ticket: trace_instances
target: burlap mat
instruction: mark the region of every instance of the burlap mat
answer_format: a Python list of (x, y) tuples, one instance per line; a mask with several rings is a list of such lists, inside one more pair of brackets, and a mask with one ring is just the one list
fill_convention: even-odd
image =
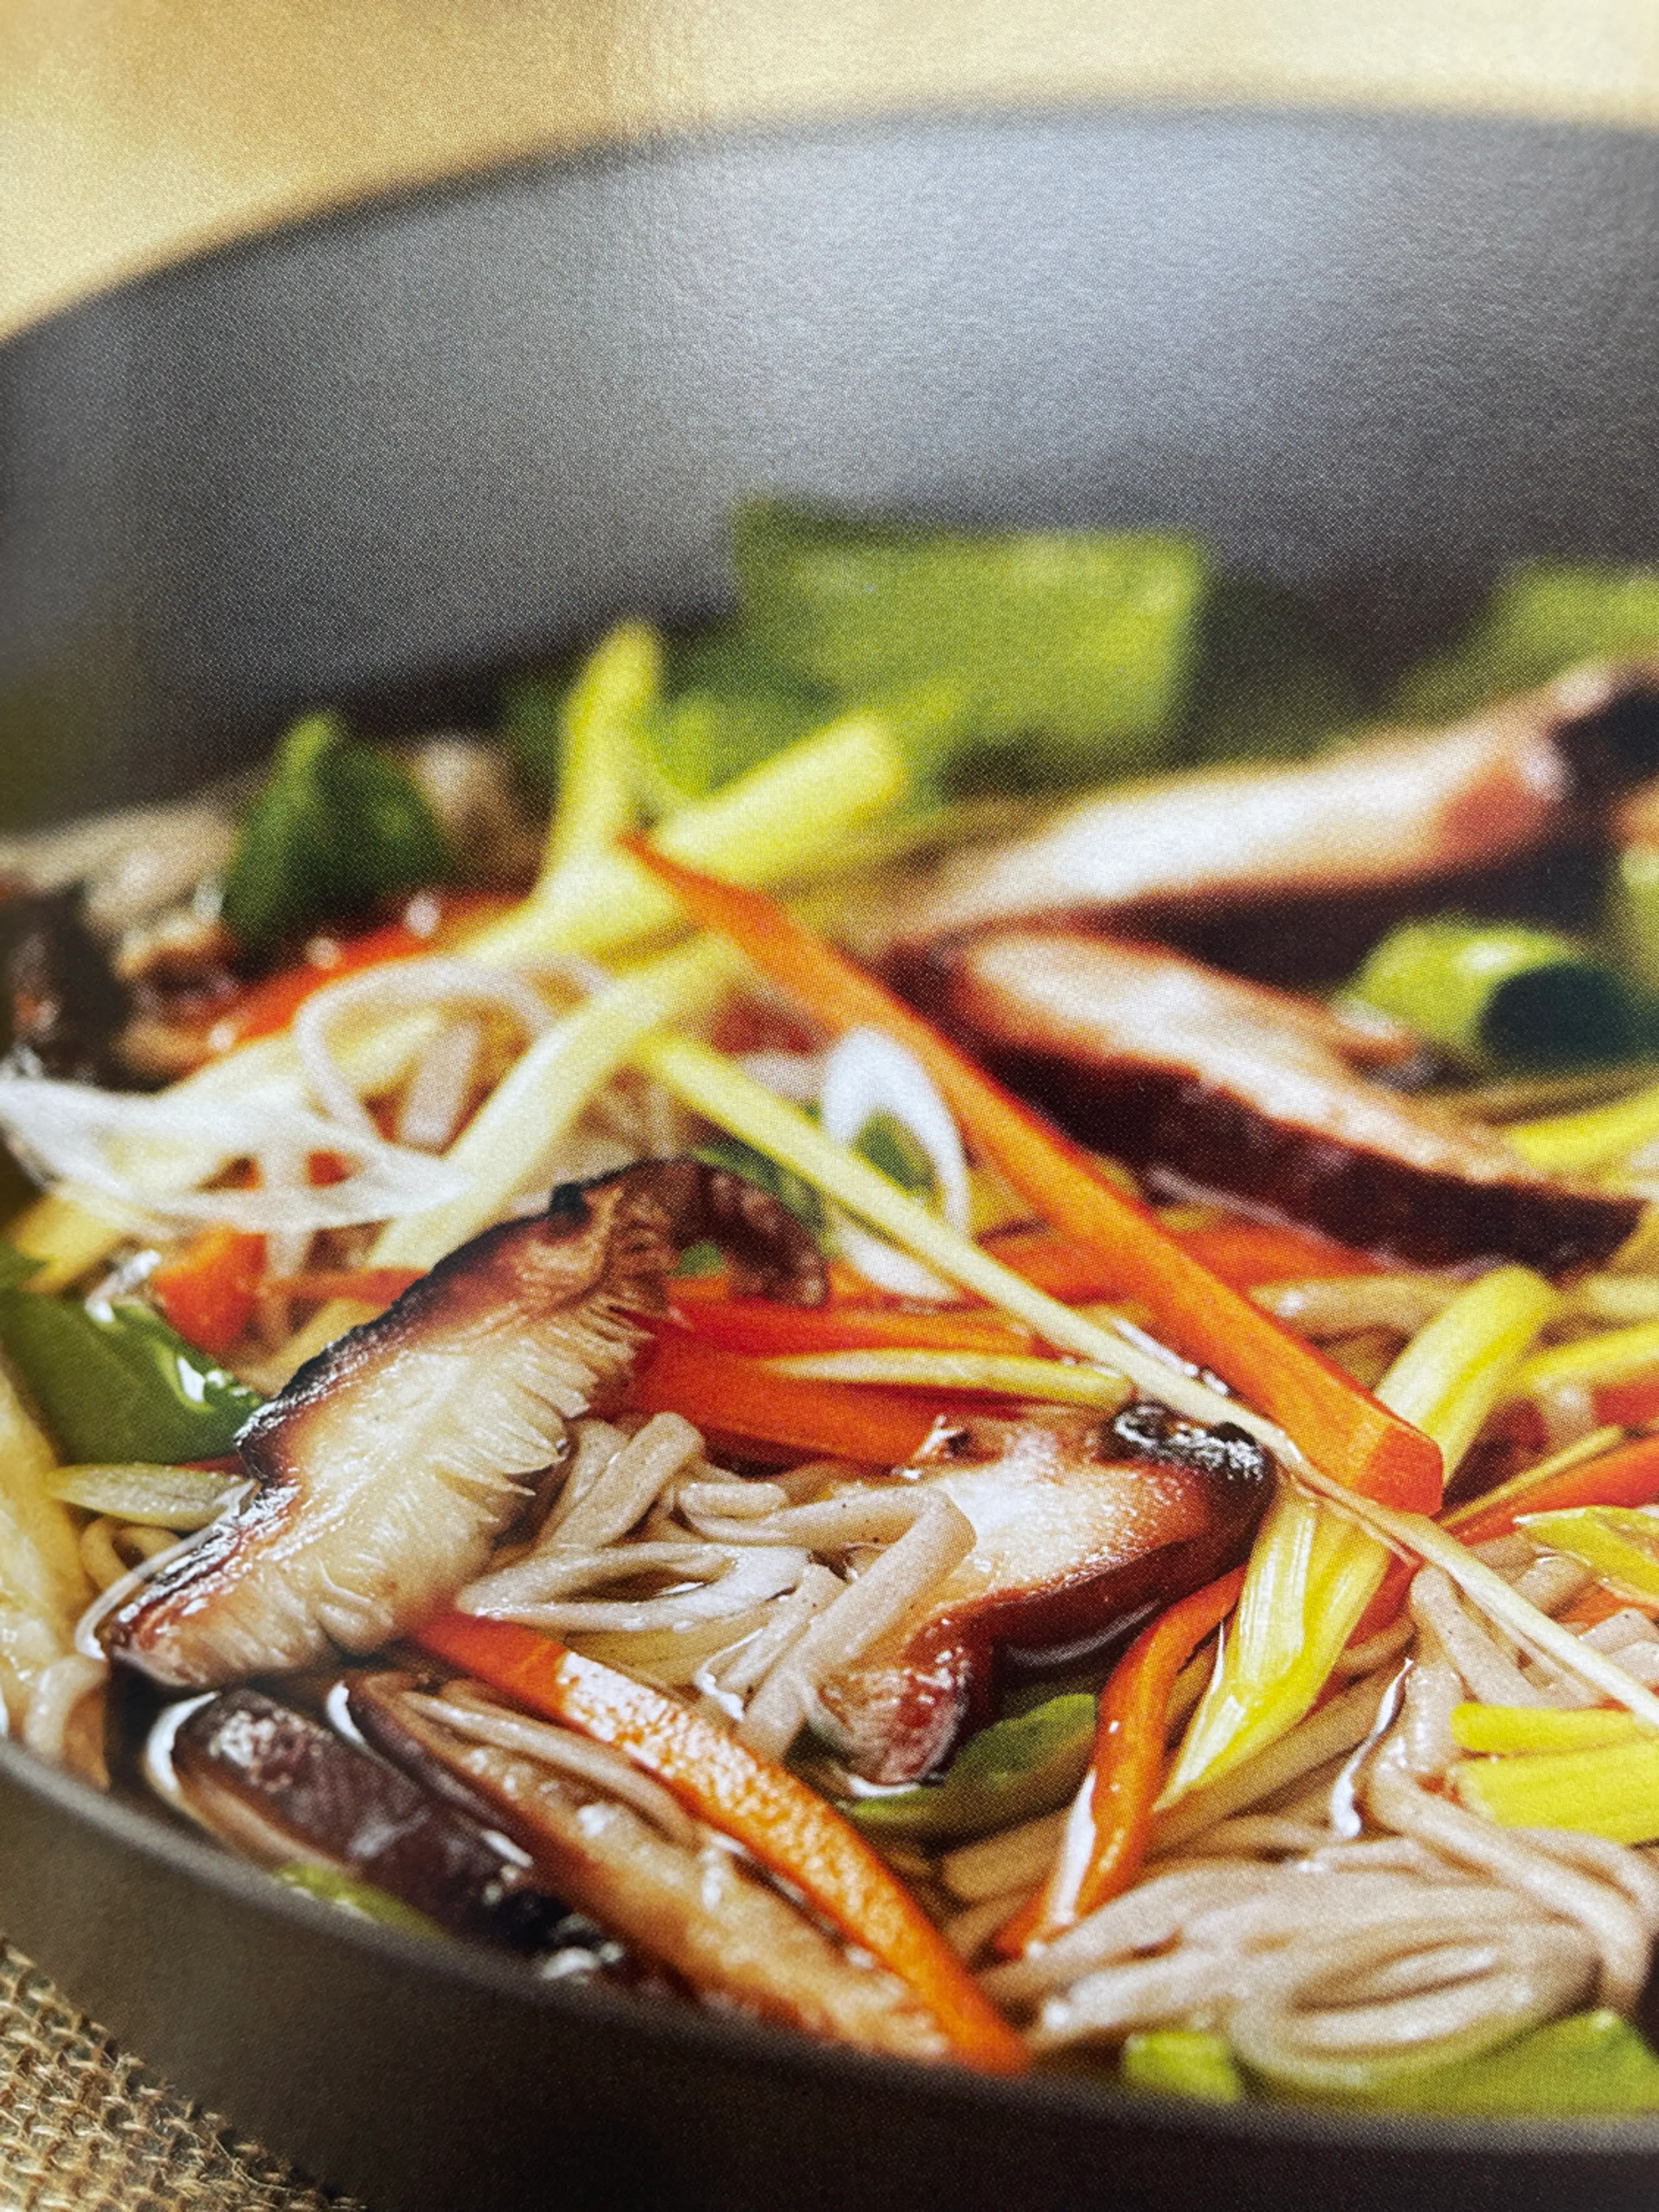
[(221, 2120), (145, 2078), (138, 2062), (117, 2048), (101, 2029), (70, 2008), (44, 1975), (8, 1944), (0, 1942), (0, 2212), (366, 2212), (356, 2199), (323, 2195)]

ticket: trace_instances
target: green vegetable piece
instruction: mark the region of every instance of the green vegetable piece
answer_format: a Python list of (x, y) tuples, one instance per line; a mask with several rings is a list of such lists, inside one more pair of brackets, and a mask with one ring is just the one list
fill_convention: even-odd
[(1540, 1545), (1577, 1559), (1601, 1578), (1646, 1602), (1659, 1598), (1659, 1516), (1638, 1508), (1593, 1505), (1517, 1516), (1516, 1525)]
[(1174, 757), (1208, 573), (1207, 557), (1195, 542), (1171, 533), (1061, 532), (990, 534), (933, 532), (757, 501), (738, 512), (733, 544), (745, 620), (768, 656), (797, 678), (854, 699), (884, 698), (933, 683), (960, 695), (966, 727), (942, 764), (945, 784), (960, 789), (990, 774), (1001, 781), (1052, 786), (1159, 766)]
[(283, 740), (270, 774), (246, 815), (225, 880), (223, 916), (228, 928), (249, 949), (266, 953), (292, 941), (318, 922), (352, 917), (397, 892), (441, 880), (452, 872), (452, 858), (436, 820), (414, 783), (389, 757), (349, 738), (337, 716), (314, 713), (295, 724)]
[(1121, 2077), (1125, 2085), (1217, 2103), (1239, 2102), (1245, 2094), (1245, 2087), (1223, 2036), (1200, 2031), (1168, 2029), (1137, 2032), (1126, 2038), (1121, 2057)]
[(1239, 759), (1289, 760), (1305, 757), (1326, 739), (1362, 721), (1364, 707), (1354, 679), (1317, 637), (1305, 609), (1291, 594), (1249, 579), (1219, 578), (1207, 593), (1201, 616), (1186, 743), (1188, 756), (1201, 762)]
[(911, 1194), (927, 1194), (933, 1189), (935, 1180), (931, 1159), (923, 1146), (902, 1120), (882, 1109), (871, 1115), (858, 1133), (850, 1148)]
[(1532, 688), (1581, 660), (1659, 651), (1659, 570), (1546, 560), (1522, 564), (1502, 578), (1471, 628), (1449, 652), (1415, 668), (1401, 681), (1395, 699), (1396, 710), (1406, 719), (1431, 723), (1463, 714), (1500, 696)]
[(1631, 993), (1613, 970), (1568, 939), (1550, 931), (1521, 924), (1492, 924), (1441, 917), (1401, 923), (1373, 948), (1351, 988), (1355, 998), (1404, 1022), (1474, 1068), (1578, 1063), (1620, 1057), (1633, 1049), (1639, 1024)]
[(276, 1877), (284, 1884), (333, 1907), (419, 1936), (442, 1940), (445, 1931), (431, 1919), (396, 1896), (375, 1886), (329, 1867), (306, 1862), (294, 1862), (274, 1869)]
[(106, 1515), (126, 1522), (184, 1532), (204, 1527), (218, 1515), (239, 1480), (235, 1476), (190, 1467), (129, 1462), (65, 1466), (55, 1470), (47, 1485), (51, 1495), (94, 1514)]
[(1371, 2106), (1470, 2115), (1562, 2116), (1659, 2109), (1659, 2060), (1638, 2031), (1611, 2008), (1599, 2008), (1547, 2023), (1493, 2052), (1424, 2069), (1358, 2094)]
[(758, 639), (738, 624), (725, 624), (679, 642), (669, 655), (669, 683), (672, 695), (648, 720), (646, 748), (664, 787), (658, 796), (671, 805), (705, 796), (833, 717), (835, 696), (822, 686), (800, 682), (769, 659)]
[(125, 1302), (101, 1309), (15, 1288), (0, 1290), (0, 1342), (14, 1361), (65, 1459), (78, 1462), (168, 1462), (220, 1457), (230, 1452), (238, 1431), (262, 1401), (256, 1393), (198, 1353), (146, 1306)]
[(970, 1737), (938, 1781), (843, 1802), (842, 1808), (860, 1828), (874, 1838), (902, 1836), (935, 1842), (964, 1840), (1058, 1808), (1073, 1795), (1089, 1764), (1096, 1729), (1096, 1699), (1088, 1694), (1071, 1693), (1050, 1698), (1022, 1716), (997, 1722)]

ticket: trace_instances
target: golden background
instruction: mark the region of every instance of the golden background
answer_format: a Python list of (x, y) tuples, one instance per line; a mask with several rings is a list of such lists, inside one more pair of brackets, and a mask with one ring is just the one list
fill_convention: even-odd
[(1650, 124), (1659, 121), (1659, 0), (0, 0), (0, 334), (100, 285), (203, 244), (353, 193), (520, 154), (659, 127), (887, 106), (1111, 97), (1461, 107)]

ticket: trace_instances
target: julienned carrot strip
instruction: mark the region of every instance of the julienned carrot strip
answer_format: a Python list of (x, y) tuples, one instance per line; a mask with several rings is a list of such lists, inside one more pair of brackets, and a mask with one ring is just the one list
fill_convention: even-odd
[(1184, 1251), (1225, 1283), (1241, 1291), (1269, 1282), (1304, 1279), (1320, 1279), (1381, 1272), (1381, 1264), (1363, 1253), (1313, 1233), (1284, 1226), (1237, 1218), (1205, 1227), (1170, 1232)]
[(1419, 1562), (1396, 1558), (1391, 1559), (1378, 1586), (1349, 1638), (1349, 1645), (1363, 1644), (1390, 1626), (1398, 1616)]
[(1635, 1507), (1659, 1501), (1659, 1435), (1649, 1435), (1534, 1481), (1525, 1474), (1447, 1516), (1444, 1526), (1467, 1546), (1474, 1546), (1510, 1532), (1519, 1514), (1601, 1504)]
[(1110, 1296), (1115, 1272), (1104, 1262), (1100, 1249), (1048, 1228), (1036, 1230), (1012, 1230), (984, 1237), (985, 1250), (1048, 1294), (1073, 1304), (1103, 1300)]
[(988, 1310), (947, 1309), (932, 1313), (851, 1304), (807, 1309), (764, 1298), (699, 1299), (683, 1303), (674, 1291), (674, 1311), (699, 1341), (726, 1350), (763, 1356), (901, 1346), (991, 1352), (1027, 1352), (1034, 1342), (1030, 1331)]
[(223, 1357), (237, 1344), (252, 1322), (264, 1262), (264, 1238), (259, 1235), (219, 1225), (205, 1229), (191, 1239), (180, 1256), (154, 1269), (148, 1287), (165, 1319), (189, 1344), (216, 1357)]
[(1613, 1591), (1603, 1584), (1593, 1584), (1554, 1617), (1561, 1623), (1577, 1629), (1590, 1628), (1617, 1613), (1633, 1609), (1651, 1614), (1659, 1610), (1659, 1601), (1650, 1600), (1638, 1601), (1624, 1593)]
[(1650, 1373), (1596, 1387), (1591, 1391), (1597, 1421), (1634, 1427), (1659, 1416), (1659, 1374)]
[(839, 1031), (866, 1024), (895, 1036), (919, 1057), (981, 1151), (1029, 1205), (1102, 1254), (1112, 1295), (1146, 1300), (1173, 1347), (1224, 1376), (1288, 1431), (1318, 1468), (1351, 1488), (1401, 1510), (1432, 1512), (1440, 1503), (1442, 1473), (1438, 1446), (1358, 1387), (1343, 1371), (1182, 1250), (1146, 1206), (1115, 1190), (1080, 1148), (1006, 1091), (872, 976), (794, 921), (768, 898), (683, 868), (635, 838), (628, 848), (670, 886), (696, 920), (726, 934), (771, 978), (794, 994), (820, 1022)]
[(1129, 1886), (1145, 1857), (1153, 1807), (1162, 1784), (1170, 1700), (1176, 1678), (1202, 1641), (1232, 1609), (1243, 1587), (1246, 1570), (1242, 1565), (1170, 1607), (1132, 1644), (1107, 1680), (1100, 1700), (1093, 1759), (1068, 1816), (1057, 1861), (1042, 1890), (998, 1931), (994, 1947), (1005, 1955), (1018, 1956), (1030, 1942), (1048, 1942)]
[(805, 1452), (896, 1468), (912, 1460), (935, 1425), (936, 1408), (931, 1398), (896, 1389), (782, 1377), (754, 1358), (702, 1344), (677, 1333), (664, 1332), (653, 1352), (642, 1361), (629, 1388), (629, 1404), (638, 1412), (676, 1411), (700, 1428)]
[(415, 1638), (423, 1648), (532, 1711), (618, 1750), (665, 1786), (692, 1814), (741, 1844), (758, 1862), (795, 1887), (820, 1915), (897, 1976), (933, 2015), (958, 2057), (986, 2070), (1010, 2072), (1023, 2069), (1027, 2057), (1020, 2039), (989, 2003), (938, 1930), (848, 1822), (788, 1770), (750, 1751), (724, 1729), (656, 1690), (514, 1624), (450, 1613), (427, 1623)]

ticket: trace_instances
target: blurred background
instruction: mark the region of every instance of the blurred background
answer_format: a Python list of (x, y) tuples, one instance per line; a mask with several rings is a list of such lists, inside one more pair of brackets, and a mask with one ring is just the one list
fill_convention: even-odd
[(132, 271), (307, 209), (507, 157), (661, 128), (930, 104), (979, 106), (1103, 98), (1471, 109), (1650, 125), (1659, 120), (1659, 0), (0, 0), (0, 335)]

